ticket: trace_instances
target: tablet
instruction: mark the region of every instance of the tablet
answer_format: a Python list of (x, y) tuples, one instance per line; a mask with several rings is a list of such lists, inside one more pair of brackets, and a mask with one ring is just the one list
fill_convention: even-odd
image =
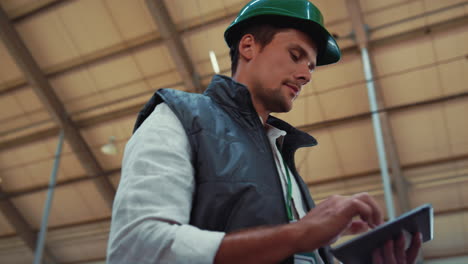
[(373, 250), (383, 246), (385, 242), (391, 239), (397, 239), (401, 232), (407, 232), (410, 234), (414, 234), (421, 231), (423, 239), (423, 243), (433, 239), (433, 209), (430, 204), (426, 204), (405, 213), (393, 220), (389, 221), (366, 233), (341, 244), (331, 250), (334, 256), (343, 263), (352, 264), (372, 263), (371, 259)]

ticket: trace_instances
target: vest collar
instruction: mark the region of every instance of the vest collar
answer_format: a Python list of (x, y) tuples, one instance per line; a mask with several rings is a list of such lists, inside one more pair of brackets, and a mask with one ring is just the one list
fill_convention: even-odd
[[(241, 113), (240, 114), (249, 120), (255, 119), (259, 119), (256, 111), (251, 100), (250, 92), (246, 86), (236, 81), (229, 77), (221, 75), (215, 75), (205, 92), (205, 94), (211, 98), (220, 105), (235, 109)], [(287, 134), (285, 140), (289, 141), (291, 150), (294, 150), (300, 147), (311, 146), (317, 145), (317, 140), (307, 133), (301, 131), (295, 128), (286, 122), (270, 115), (267, 120), (267, 123), (279, 129), (284, 130)]]

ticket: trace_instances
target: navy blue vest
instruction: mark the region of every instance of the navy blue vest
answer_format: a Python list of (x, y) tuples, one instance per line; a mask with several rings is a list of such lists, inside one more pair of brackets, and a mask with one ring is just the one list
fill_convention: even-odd
[[(216, 75), (203, 95), (168, 89), (159, 89), (139, 114), (135, 127), (135, 131), (151, 113), (159, 103), (165, 102), (181, 121), (190, 142), (195, 173), (196, 190), (192, 206), (190, 224), (206, 230), (229, 232), (257, 226), (276, 225), (288, 223), (283, 193), (272, 150), (260, 119), (252, 104), (250, 94), (247, 88), (228, 77)], [(283, 140), (281, 152), (297, 181), (308, 210), (315, 207), (307, 186), (297, 172), (294, 161), (294, 153), (298, 148), (317, 145), (316, 140), (308, 134), (296, 129), (280, 119), (270, 116), (266, 122), (288, 133)], [(329, 257), (328, 249), (323, 249), (319, 251), (326, 263)], [(290, 257), (285, 263), (292, 263)]]

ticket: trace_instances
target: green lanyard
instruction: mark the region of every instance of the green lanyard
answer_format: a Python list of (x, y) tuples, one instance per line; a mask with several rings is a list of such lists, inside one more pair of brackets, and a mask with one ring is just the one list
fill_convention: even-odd
[(292, 211), (292, 187), (291, 180), (288, 167), (283, 156), (281, 155), (285, 172), (286, 176), (287, 184), (287, 196), (286, 207), (288, 218), (290, 222), (295, 220)]
[[(290, 222), (295, 220), (292, 211), (292, 186), (290, 174), (287, 165), (283, 156), (281, 155), (285, 172), (286, 176), (287, 184), (287, 196), (286, 207), (288, 218)], [(313, 259), (314, 263), (318, 263), (316, 256), (314, 252), (308, 252), (306, 253), (301, 253), (298, 255), (306, 256)]]

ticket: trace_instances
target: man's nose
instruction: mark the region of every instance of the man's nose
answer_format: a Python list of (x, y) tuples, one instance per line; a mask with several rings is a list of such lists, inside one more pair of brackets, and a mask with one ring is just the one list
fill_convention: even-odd
[(311, 72), (308, 65), (304, 63), (302, 64), (300, 64), (295, 77), (296, 77), (296, 79), (300, 81), (301, 85), (305, 85), (306, 84), (310, 81), (311, 77)]

